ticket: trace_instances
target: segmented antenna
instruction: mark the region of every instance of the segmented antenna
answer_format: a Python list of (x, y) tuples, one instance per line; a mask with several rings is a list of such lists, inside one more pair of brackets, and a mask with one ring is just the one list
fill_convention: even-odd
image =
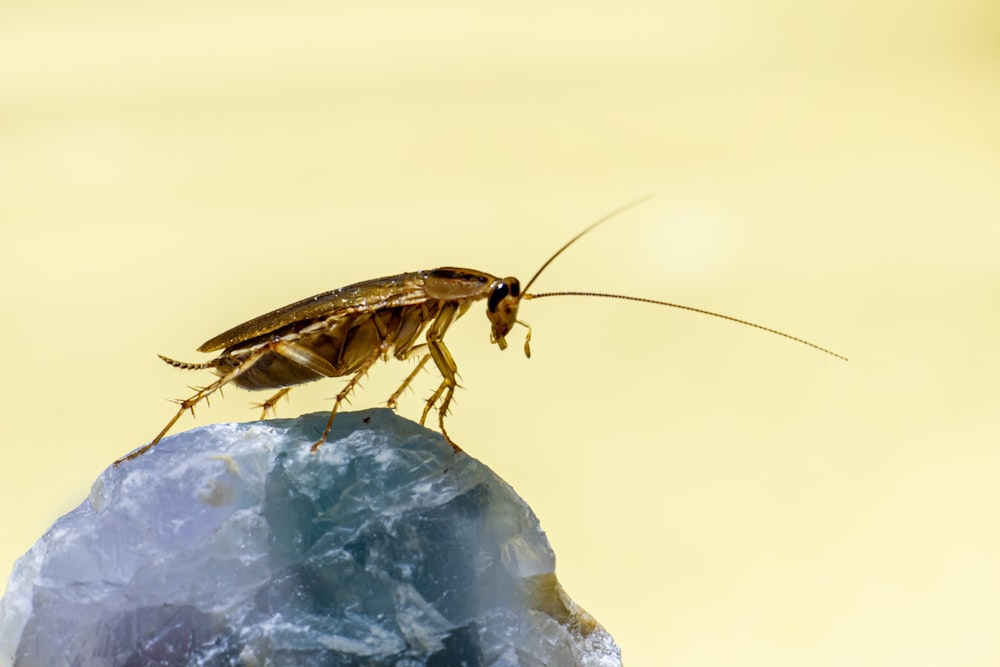
[(715, 312), (690, 306), (640, 297), (606, 293), (567, 291), (563, 292), (550, 292), (531, 294), (524, 294), (523, 299), (533, 299), (556, 296), (581, 296), (618, 299), (671, 307), (719, 318), (765, 331), (807, 346), (848, 362), (848, 358), (828, 349), (803, 339), (769, 327)]
[(675, 308), (719, 318), (761, 330), (807, 346), (834, 357), (847, 361), (847, 357), (803, 339), (772, 328), (741, 319), (707, 310), (679, 304), (652, 299), (625, 295), (605, 293), (574, 291), (550, 292), (531, 294), (527, 291), (544, 270), (561, 254), (583, 236), (598, 226), (626, 211), (651, 199), (653, 195), (647, 194), (628, 203), (610, 212), (585, 228), (573, 237), (553, 254), (538, 270), (522, 290), (523, 298), (530, 299), (557, 296), (583, 296), (626, 300)]
[(526, 292), (539, 276), (557, 257), (578, 240), (593, 229), (624, 212), (645, 202), (653, 198), (653, 194), (649, 193), (626, 204), (610, 212), (585, 228), (573, 237), (552, 255), (536, 272), (528, 282), (522, 289), (522, 293)]

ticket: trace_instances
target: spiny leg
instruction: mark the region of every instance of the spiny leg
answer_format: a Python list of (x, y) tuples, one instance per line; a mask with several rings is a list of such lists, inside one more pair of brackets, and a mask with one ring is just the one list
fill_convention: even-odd
[(461, 448), (448, 434), (444, 424), (444, 419), (446, 415), (455, 390), (459, 386), (454, 381), (445, 379), (426, 402), (420, 421), (421, 426), (425, 424), (426, 418), (432, 408), (443, 395), (444, 397), (438, 409), (439, 423), (439, 427), (442, 434), (445, 439), (457, 453), (463, 451)]
[(448, 380), (444, 380), (438, 387), (430, 397), (426, 400), (419, 423), (423, 426), (425, 425), (426, 419), (431, 410), (440, 398), (447, 388), (448, 384)]
[(445, 418), (448, 413), (450, 404), (453, 398), (456, 389), (459, 385), (452, 383), (445, 392), (444, 397), (440, 404), (438, 409), (439, 423), (439, 427), (443, 436), (456, 452), (462, 451), (461, 447), (454, 442), (447, 432), (444, 424)]
[(427, 337), (428, 352), (442, 376), (442, 382), (425, 404), (420, 423), (424, 424), (428, 413), (438, 400), (444, 397), (438, 409), (439, 417), (439, 425), (442, 435), (457, 453), (463, 450), (449, 436), (444, 425), (445, 416), (455, 390), (458, 385), (456, 378), (457, 372), (457, 366), (450, 352), (444, 343), (443, 336), (454, 317), (457, 311), (457, 305), (449, 303), (441, 311), (428, 330)]
[(251, 407), (260, 408), (263, 410), (262, 411), (260, 419), (263, 420), (267, 418), (268, 412), (276, 415), (275, 408), (277, 402), (291, 391), (292, 387), (285, 387), (280, 390), (261, 403), (255, 404)]
[(199, 390), (191, 397), (178, 401), (181, 407), (150, 443), (127, 455), (116, 460), (112, 465), (116, 468), (122, 463), (136, 458), (153, 448), (168, 432), (185, 412), (189, 410), (193, 413), (193, 409), (201, 400), (205, 400), (213, 393), (245, 372), (263, 356), (268, 352), (267, 347), (255, 352), (237, 367), (211, 384)]
[(370, 355), (358, 369), (345, 386), (337, 395), (327, 423), (323, 433), (310, 449), (311, 453), (315, 453), (326, 440), (331, 431), (334, 420), (339, 408), (340, 404), (345, 400), (361, 379), (382, 355), (383, 351), (382, 346), (375, 348), (374, 353)]
[[(341, 372), (325, 358), (308, 347), (291, 340), (280, 340), (271, 345), (273, 352), (299, 365), (309, 369), (321, 375), (336, 377)], [(290, 391), (292, 387), (284, 387), (264, 402), (255, 406), (263, 409), (261, 419), (266, 419), (268, 411), (273, 411), (277, 401)]]
[(412, 382), (417, 375), (431, 358), (429, 353), (423, 356), (409, 375), (405, 379), (399, 387), (389, 398), (385, 404), (391, 409), (395, 409), (399, 398)]

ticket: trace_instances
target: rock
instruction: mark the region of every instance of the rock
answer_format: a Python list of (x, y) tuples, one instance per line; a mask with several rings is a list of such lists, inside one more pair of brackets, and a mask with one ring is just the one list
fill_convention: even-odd
[(308, 447), (322, 432), (327, 416), (321, 412), (296, 419), (202, 427), (165, 440), (149, 453), (104, 472), (94, 484), (89, 499), (56, 523), (15, 566), (0, 608), (0, 663), (21, 667), (182, 665), (264, 667), (328, 665), (459, 666), (621, 665), (619, 651), (609, 634), (563, 592), (554, 575), (554, 555), (533, 513), (507, 484), (476, 460), (452, 450), (439, 435), (382, 409), (339, 414), (328, 442), (313, 456)]

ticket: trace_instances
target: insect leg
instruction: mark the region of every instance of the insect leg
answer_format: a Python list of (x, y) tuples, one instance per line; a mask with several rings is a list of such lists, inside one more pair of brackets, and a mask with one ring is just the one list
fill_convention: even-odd
[[(290, 340), (279, 340), (271, 346), (272, 351), (285, 358), (299, 365), (307, 368), (319, 374), (331, 377), (341, 375), (339, 371), (326, 359), (309, 348)], [(266, 419), (268, 412), (273, 410), (278, 401), (290, 391), (292, 387), (284, 387), (265, 401), (254, 406), (262, 409), (261, 420)]]
[(361, 379), (383, 354), (383, 346), (378, 346), (373, 349), (373, 353), (368, 357), (358, 369), (345, 386), (337, 395), (327, 423), (323, 433), (317, 441), (312, 446), (310, 450), (314, 454), (318, 449), (326, 440), (330, 433), (336, 415), (340, 405), (348, 396)]
[(441, 384), (426, 403), (421, 418), (421, 425), (425, 422), (427, 416), (432, 407), (442, 396), (444, 397), (438, 409), (439, 419), (439, 426), (443, 436), (456, 452), (463, 450), (448, 435), (444, 425), (444, 420), (455, 390), (458, 385), (456, 380), (457, 366), (443, 340), (443, 336), (454, 318), (457, 311), (457, 305), (449, 302), (442, 309), (428, 330), (427, 337), (428, 352), (441, 374), (443, 379)]
[(413, 370), (405, 379), (399, 387), (389, 398), (386, 403), (390, 409), (395, 409), (399, 398), (426, 364), (431, 357), (429, 353), (425, 353)]
[(254, 404), (253, 407), (260, 408), (262, 409), (261, 420), (266, 419), (269, 411), (273, 413), (277, 402), (291, 390), (291, 387), (285, 387), (280, 390), (263, 402), (262, 403)]
[(266, 347), (252, 353), (249, 357), (228, 373), (209, 385), (201, 389), (191, 397), (180, 401), (180, 408), (177, 412), (151, 442), (135, 451), (117, 460), (112, 464), (116, 468), (125, 461), (131, 460), (143, 454), (153, 448), (168, 432), (185, 412), (189, 410), (193, 411), (195, 405), (249, 369), (261, 358), (270, 351)]
[(452, 447), (457, 452), (463, 451), (459, 445), (450, 437), (444, 425), (444, 419), (446, 415), (456, 387), (458, 386), (453, 377), (450, 379), (445, 379), (426, 402), (419, 424), (424, 425), (426, 418), (434, 404), (444, 395), (444, 398), (438, 408), (439, 422), (439, 427), (444, 438)]
[(326, 359), (307, 347), (291, 341), (283, 340), (274, 344), (273, 348), (275, 352), (286, 358), (319, 374), (330, 377), (337, 377), (342, 373)]

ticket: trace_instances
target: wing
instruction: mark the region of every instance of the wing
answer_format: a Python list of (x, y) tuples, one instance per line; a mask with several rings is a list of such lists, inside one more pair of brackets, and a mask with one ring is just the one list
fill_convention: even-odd
[(362, 312), (372, 312), (382, 308), (418, 304), (428, 299), (424, 286), (426, 272), (410, 272), (393, 276), (365, 281), (313, 296), (259, 316), (230, 329), (208, 340), (197, 349), (201, 352), (210, 352), (226, 348), (276, 330), (296, 322), (338, 315), (345, 316)]

